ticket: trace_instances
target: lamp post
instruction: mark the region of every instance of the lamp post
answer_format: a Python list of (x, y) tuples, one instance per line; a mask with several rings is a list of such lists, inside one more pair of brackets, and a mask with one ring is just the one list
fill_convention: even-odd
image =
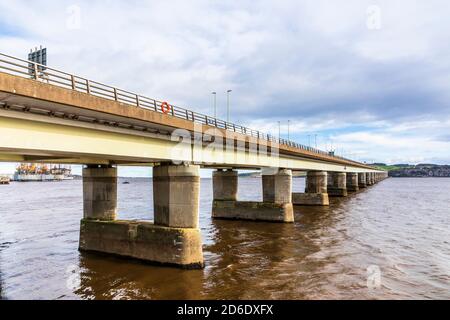
[(278, 121), (278, 143), (280, 143), (281, 139), (281, 121)]
[(288, 141), (290, 141), (290, 120), (288, 120)]
[(231, 122), (230, 121), (230, 93), (233, 91), (231, 90), (227, 90), (227, 123)]
[(213, 100), (214, 110), (214, 118), (217, 119), (217, 114), (216, 101), (216, 97), (217, 93), (216, 92), (212, 92), (213, 97), (214, 96)]

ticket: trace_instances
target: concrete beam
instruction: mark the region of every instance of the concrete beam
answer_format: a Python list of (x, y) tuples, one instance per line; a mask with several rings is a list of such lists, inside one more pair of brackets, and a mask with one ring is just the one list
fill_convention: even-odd
[(203, 166), (209, 166), (214, 165), (224, 167), (249, 168), (287, 168), (295, 170), (308, 170), (344, 172), (365, 172), (369, 169), (282, 154), (253, 153), (237, 148), (214, 148), (201, 144), (181, 143), (171, 140), (169, 136), (164, 139), (158, 135), (122, 128), (113, 128), (108, 126), (85, 122), (62, 119), (45, 116), (13, 111), (7, 111), (0, 109), (0, 161), (2, 160), (1, 155), (5, 153), (22, 156), (35, 155), (42, 155), (46, 157), (75, 159), (75, 163), (80, 163), (76, 159), (94, 159), (108, 163), (149, 163), (169, 161), (174, 161), (196, 163)]

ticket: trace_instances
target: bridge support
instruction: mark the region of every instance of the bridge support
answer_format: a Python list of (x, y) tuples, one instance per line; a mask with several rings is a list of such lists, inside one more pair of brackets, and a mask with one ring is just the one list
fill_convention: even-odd
[(234, 170), (223, 170), (219, 169), (219, 170), (213, 172), (213, 194), (214, 200), (225, 201), (237, 201), (238, 183), (238, 172)]
[[(85, 218), (81, 221), (80, 244), (80, 250), (99, 252), (138, 259), (144, 261), (177, 266), (187, 268), (200, 268), (204, 265), (203, 260), (201, 236), (198, 226), (199, 190), (200, 180), (198, 166), (182, 166), (162, 165), (154, 168), (153, 173), (154, 207), (154, 223), (134, 221), (118, 221), (113, 219), (111, 214), (102, 214), (109, 219), (100, 218), (100, 212), (87, 216), (86, 212), (89, 212), (89, 201), (85, 200)], [(84, 171), (85, 198), (89, 193), (90, 181), (96, 186), (107, 181), (109, 189), (117, 190), (117, 173), (116, 169), (109, 171), (115, 177), (105, 177), (102, 168), (89, 169), (95, 171), (94, 175), (88, 170)], [(106, 196), (94, 198), (93, 202), (103, 201)], [(114, 193), (114, 203), (116, 203), (116, 193)], [(94, 203), (93, 207), (102, 207)], [(113, 198), (112, 193), (108, 200)], [(111, 205), (105, 207), (111, 209)]]
[(112, 221), (116, 219), (117, 207), (117, 168), (106, 166), (88, 166), (82, 170), (83, 178), (83, 215), (84, 219), (94, 219), (106, 221)]
[(345, 197), (349, 194), (347, 192), (346, 181), (346, 173), (338, 172), (331, 172), (328, 178), (328, 193), (330, 197)]
[(358, 175), (358, 173), (353, 173), (349, 172), (347, 173), (346, 174), (346, 187), (348, 192), (355, 192), (359, 190)]
[(365, 188), (367, 187), (366, 180), (366, 173), (358, 173), (358, 185), (361, 190), (361, 188)]
[(293, 206), (291, 197), (292, 193), (292, 174), (291, 170), (280, 169), (276, 174), (262, 174), (263, 196), (263, 202), (241, 201), (237, 201), (237, 186), (238, 176), (236, 171), (226, 171), (218, 170), (213, 173), (213, 192), (214, 196), (212, 214), (212, 218), (261, 221), (274, 222), (294, 222)]
[(371, 172), (367, 172), (366, 175), (366, 182), (367, 186), (369, 186), (373, 185), (372, 180), (372, 174)]
[(329, 206), (329, 199), (327, 191), (327, 172), (319, 171), (307, 171), (305, 193), (293, 193), (292, 200), (295, 205), (306, 205), (325, 206)]

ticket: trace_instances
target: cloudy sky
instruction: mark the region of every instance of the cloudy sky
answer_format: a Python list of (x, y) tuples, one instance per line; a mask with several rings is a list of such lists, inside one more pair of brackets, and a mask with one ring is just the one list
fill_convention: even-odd
[(24, 58), (30, 49), (41, 44), (48, 48), (50, 66), (192, 109), (212, 115), (212, 91), (216, 91), (220, 118), (226, 118), (226, 91), (231, 88), (231, 121), (278, 134), (278, 121), (282, 121), (282, 135), (287, 136), (287, 119), (290, 123), (291, 138), (301, 143), (314, 145), (316, 135), (319, 149), (336, 149), (338, 154), (368, 162), (405, 163), (431, 162), (436, 163), (450, 163), (450, 3), (446, 1), (368, 1), (360, 0), (322, 1), (105, 1), (18, 1), (0, 0), (0, 52)]

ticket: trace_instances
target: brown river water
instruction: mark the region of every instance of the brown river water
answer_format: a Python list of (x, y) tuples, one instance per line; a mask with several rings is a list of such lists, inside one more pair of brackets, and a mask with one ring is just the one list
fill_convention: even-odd
[[(180, 270), (175, 268), (147, 265), (128, 260), (78, 252), (79, 223), (82, 216), (82, 181), (35, 183), (14, 183), (0, 187), (0, 297), (4, 299), (450, 299), (450, 178), (392, 178), (343, 199), (333, 199), (330, 208), (296, 207), (295, 224), (211, 220), (212, 185), (210, 179), (202, 179), (200, 223), (206, 268), (202, 270)], [(121, 179), (131, 184), (119, 184), (119, 219), (152, 219), (152, 185), (149, 179)], [(261, 179), (241, 178), (239, 188), (240, 200), (261, 200)], [(294, 179), (294, 192), (304, 189), (304, 179)]]

